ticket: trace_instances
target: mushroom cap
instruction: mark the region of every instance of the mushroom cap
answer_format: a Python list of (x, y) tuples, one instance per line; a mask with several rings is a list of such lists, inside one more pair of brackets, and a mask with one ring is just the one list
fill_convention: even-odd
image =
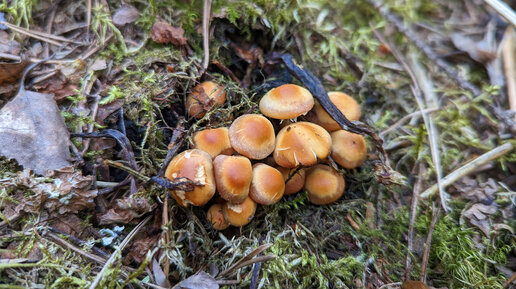
[(363, 136), (358, 134), (353, 133), (343, 130), (339, 130), (331, 133), (332, 143), (332, 157), (338, 164), (347, 169), (352, 169), (357, 167), (361, 165), (365, 160), (367, 156), (367, 148), (365, 140)]
[(226, 127), (221, 127), (214, 129), (207, 129), (199, 131), (194, 134), (192, 139), (194, 144), (194, 148), (200, 149), (210, 154), (213, 159), (218, 155), (222, 154), (227, 155), (231, 155), (234, 151), (230, 144), (228, 128)]
[[(306, 174), (306, 170), (303, 168), (299, 169), (296, 173), (296, 168), (290, 169), (279, 166), (275, 168), (278, 169), (282, 174), (285, 182), (285, 191), (284, 195), (290, 195), (296, 193), (302, 189), (305, 183)], [(292, 176), (287, 182), (287, 180), (290, 174), (294, 173), (295, 172)]]
[(229, 136), (231, 144), (235, 151), (249, 158), (258, 160), (266, 157), (274, 151), (275, 141), (275, 136), (274, 129), (271, 122), (266, 118), (261, 115), (255, 114), (245, 114), (234, 120), (229, 129)]
[(187, 96), (186, 103), (186, 109), (189, 116), (192, 116), (198, 119), (202, 118), (209, 109), (214, 106), (218, 105), (222, 105), (226, 100), (226, 94), (223, 87), (212, 81), (206, 81), (197, 85), (193, 88), (191, 93)]
[[(359, 120), (361, 116), (361, 110), (360, 106), (356, 100), (350, 96), (342, 92), (327, 92), (331, 102), (351, 121)], [(320, 103), (316, 101), (313, 110), (308, 114), (308, 119), (312, 122), (316, 123), (323, 127), (330, 132), (341, 129), (339, 125), (326, 111), (321, 105)]]
[(248, 196), (251, 183), (253, 176), (253, 169), (250, 161), (248, 158), (241, 156), (233, 156), (219, 155), (214, 159), (213, 163), (217, 190), (223, 199), (231, 203), (241, 203)]
[(293, 168), (299, 165), (310, 166), (316, 164), (318, 159), (324, 159), (330, 154), (331, 144), (331, 136), (325, 129), (318, 125), (307, 122), (297, 122), (281, 129), (276, 138), (276, 144), (274, 152), (274, 159), (278, 165), (288, 168)]
[(213, 173), (212, 160), (209, 154), (201, 150), (194, 149), (184, 151), (176, 156), (169, 164), (166, 170), (165, 175), (169, 180), (173, 180), (177, 178), (183, 177), (195, 182), (202, 184), (204, 186), (194, 186), (193, 191), (171, 190), (172, 196), (181, 206), (186, 207), (190, 205), (199, 206), (205, 205), (213, 196), (216, 190), (215, 182)]
[(257, 206), (257, 205), (251, 198), (247, 197), (242, 203), (238, 204), (225, 203), (223, 206), (223, 211), (225, 219), (232, 225), (238, 227), (243, 226), (247, 224), (251, 221), (254, 216)]
[(285, 84), (268, 91), (261, 99), (259, 105), (260, 110), (265, 116), (276, 119), (292, 119), (307, 113), (314, 105), (314, 100), (312, 95), (306, 88), (293, 84)]
[(408, 281), (403, 282), (402, 286), (400, 287), (403, 289), (428, 289), (429, 287), (422, 282), (420, 281), (406, 280)]
[(305, 189), (308, 193), (308, 198), (311, 203), (319, 205), (329, 204), (337, 200), (343, 195), (345, 187), (345, 181), (342, 175), (341, 175), (334, 169), (326, 165), (319, 164), (308, 170), (305, 183)]
[(213, 228), (217, 230), (223, 230), (229, 227), (230, 224), (227, 221), (224, 216), (222, 206), (221, 204), (213, 204), (208, 210), (206, 216), (208, 220), (212, 225)]
[(271, 205), (277, 203), (282, 197), (284, 193), (285, 187), (283, 176), (280, 171), (268, 165), (262, 163), (258, 163), (253, 166), (253, 176), (250, 190), (249, 195), (255, 202), (264, 205)]

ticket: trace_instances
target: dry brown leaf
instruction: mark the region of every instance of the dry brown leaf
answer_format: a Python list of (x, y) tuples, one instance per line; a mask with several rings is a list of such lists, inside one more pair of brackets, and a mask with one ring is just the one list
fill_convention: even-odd
[(188, 289), (217, 289), (219, 288), (219, 284), (217, 282), (215, 278), (214, 278), (210, 275), (202, 271), (192, 276), (175, 285), (173, 288)]
[(21, 46), (20, 45), (17, 41), (11, 40), (11, 35), (4, 31), (0, 30), (0, 53), (5, 53), (13, 55), (17, 55), (19, 54), (21, 50)]
[(155, 42), (160, 43), (166, 44), (171, 43), (175, 46), (183, 46), (187, 44), (187, 40), (184, 36), (184, 30), (180, 27), (174, 27), (168, 23), (162, 22), (158, 22), (153, 25), (151, 33), (151, 37)]
[(144, 214), (152, 211), (156, 206), (155, 204), (151, 205), (147, 199), (143, 198), (136, 198), (128, 197), (130, 198), (117, 199), (114, 207), (110, 209), (106, 212), (102, 214), (98, 215), (99, 224), (102, 225), (106, 224), (119, 223), (127, 224), (134, 219), (140, 217)]
[(490, 236), (492, 221), (490, 217), (497, 212), (497, 208), (495, 206), (491, 206), (477, 203), (463, 213), (463, 216), (468, 219), (470, 223), (480, 229), (486, 236)]
[(112, 20), (114, 24), (118, 26), (122, 26), (126, 24), (131, 23), (135, 21), (139, 18), (140, 14), (139, 12), (134, 6), (126, 4), (123, 4), (120, 8), (116, 10), (113, 16)]
[(46, 176), (53, 179), (50, 183), (46, 179), (36, 178), (30, 174), (28, 170), (21, 171), (13, 181), (16, 186), (24, 186), (35, 194), (20, 201), (15, 209), (17, 213), (27, 212), (28, 213), (38, 213), (42, 210), (45, 210), (51, 214), (57, 214), (62, 215), (68, 213), (75, 213), (85, 209), (93, 209), (95, 206), (94, 199), (97, 195), (97, 191), (89, 189), (94, 179), (94, 176), (83, 176), (81, 171), (75, 172), (72, 167), (67, 167), (62, 169), (56, 170)]
[(160, 235), (156, 234), (151, 236), (143, 236), (132, 243), (128, 249), (129, 252), (124, 256), (124, 263), (127, 264), (134, 262), (140, 265), (145, 259), (148, 251), (155, 247), (159, 241)]
[(0, 85), (2, 85), (17, 82), (21, 77), (25, 68), (29, 65), (29, 61), (21, 60), (23, 61), (15, 62), (0, 62)]
[(0, 154), (10, 159), (16, 159), (20, 165), (33, 170), (39, 174), (43, 174), (48, 170), (53, 170), (62, 168), (70, 165), (69, 140), (69, 134), (62, 116), (53, 98), (53, 95), (34, 92), (21, 88), (15, 98), (4, 106), (0, 111)]

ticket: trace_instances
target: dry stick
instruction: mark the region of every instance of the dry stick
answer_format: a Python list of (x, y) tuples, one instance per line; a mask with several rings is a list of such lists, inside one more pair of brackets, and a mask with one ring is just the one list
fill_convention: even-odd
[[(485, 164), (490, 161), (500, 157), (506, 154), (514, 149), (513, 144), (508, 142), (495, 148), (490, 151), (483, 154), (472, 161), (457, 169), (442, 179), (442, 186), (444, 187), (448, 186), (452, 184), (459, 179), (466, 176), (474, 171), (479, 167)], [(426, 199), (433, 196), (438, 190), (437, 183), (420, 194), (420, 199)]]
[(90, 29), (91, 22), (92, 4), (92, 0), (87, 0), (87, 10), (86, 21), (87, 33), (89, 33)]
[(422, 180), (423, 180), (422, 176), (424, 168), (424, 164), (420, 162), (418, 172), (418, 177), (413, 189), (410, 212), (410, 217), (408, 234), (407, 241), (407, 250), (408, 252), (406, 260), (405, 269), (405, 275), (404, 273), (405, 280), (409, 280), (411, 270), (412, 268), (412, 264), (411, 253), (413, 249), (414, 226), (417, 214), (418, 200), (419, 200), (418, 196), (422, 188)]
[(483, 1), (495, 10), (495, 11), (501, 15), (509, 22), (514, 26), (516, 26), (516, 14), (508, 5), (503, 2), (499, 0), (485, 0)]
[(439, 109), (441, 108), (429, 108), (417, 111), (416, 111), (406, 115), (400, 119), (388, 128), (379, 133), (379, 136), (382, 138), (389, 132), (397, 128), (403, 124), (403, 123), (412, 118), (416, 116), (418, 116), (424, 113), (430, 113), (441, 110)]
[[(514, 28), (511, 26), (506, 29), (502, 46), (503, 64), (505, 73), (507, 89), (508, 100), (510, 109), (516, 112), (516, 67), (515, 60), (516, 62), (515, 49), (515, 45)], [(516, 121), (516, 115), (515, 118)]]
[(203, 66), (204, 72), (207, 68), (209, 63), (209, 32), (211, 4), (211, 0), (204, 0), (203, 15), (202, 27), (203, 35), (203, 45), (204, 53)]
[(89, 289), (95, 289), (98, 285), (102, 278), (105, 272), (114, 261), (119, 253), (124, 249), (129, 242), (144, 225), (149, 221), (152, 216), (153, 215), (151, 215), (147, 217), (136, 226), (126, 237), (122, 242), (118, 248), (112, 253), (110, 257), (107, 261), (90, 286)]
[(432, 218), (430, 226), (425, 245), (425, 248), (423, 254), (423, 258), (421, 268), (421, 272), (420, 281), (424, 283), (426, 283), (426, 274), (430, 253), (432, 237), (436, 222), (437, 222), (439, 213), (440, 213), (440, 206), (435, 206), (435, 202), (434, 201), (432, 208)]
[[(168, 203), (169, 195), (167, 191), (165, 194), (165, 198), (163, 204), (162, 220), (162, 224), (163, 236), (165, 245), (170, 244), (170, 232), (168, 228), (165, 226), (167, 225), (169, 221), (168, 208)], [(170, 270), (170, 261), (167, 254), (165, 250), (164, 249), (163, 253), (165, 257), (164, 259), (165, 261), (163, 271), (164, 275), (166, 279), (166, 284), (168, 285), (169, 284), (168, 277)]]

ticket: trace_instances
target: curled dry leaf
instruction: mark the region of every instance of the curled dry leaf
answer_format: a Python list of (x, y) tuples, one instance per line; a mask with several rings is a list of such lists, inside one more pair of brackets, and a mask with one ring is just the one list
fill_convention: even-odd
[(106, 224), (119, 223), (126, 224), (136, 218), (140, 217), (144, 214), (152, 211), (156, 206), (155, 204), (151, 205), (147, 199), (143, 198), (136, 198), (128, 197), (130, 198), (117, 199), (114, 206), (106, 212), (98, 215), (99, 224), (102, 225)]
[(131, 23), (135, 21), (139, 18), (140, 14), (139, 12), (134, 6), (125, 4), (115, 11), (115, 12), (112, 19), (113, 23), (118, 26), (122, 26), (126, 24)]
[(188, 289), (218, 289), (219, 285), (215, 279), (210, 275), (202, 271), (192, 276), (175, 285), (173, 288)]
[(163, 22), (157, 22), (152, 26), (151, 36), (154, 41), (158, 43), (166, 44), (171, 43), (175, 46), (183, 46), (187, 44), (187, 40), (184, 36), (184, 30), (180, 27), (175, 27), (167, 23)]
[(124, 257), (124, 263), (128, 265), (133, 262), (140, 264), (145, 260), (147, 253), (152, 248), (156, 247), (160, 237), (160, 235), (158, 234), (150, 236), (144, 236), (143, 233), (140, 238), (131, 243), (128, 249), (128, 253)]
[[(97, 195), (97, 191), (89, 189), (94, 179), (93, 176), (83, 176), (81, 171), (75, 171), (71, 166), (51, 172), (46, 178), (39, 178), (35, 177), (27, 170), (18, 173), (17, 177), (13, 179), (11, 185), (15, 187), (21, 186), (25, 187), (24, 191), (31, 191), (35, 194), (20, 201), (14, 210), (18, 213), (38, 213), (42, 210), (46, 210), (49, 214), (58, 214), (75, 213), (85, 209), (93, 209), (95, 206), (94, 199)], [(52, 178), (51, 182), (47, 179)]]
[(470, 223), (480, 229), (486, 236), (490, 237), (491, 227), (493, 222), (491, 219), (492, 215), (493, 215), (497, 212), (497, 208), (494, 206), (490, 206), (478, 203), (477, 203), (463, 213), (463, 216), (468, 219)]

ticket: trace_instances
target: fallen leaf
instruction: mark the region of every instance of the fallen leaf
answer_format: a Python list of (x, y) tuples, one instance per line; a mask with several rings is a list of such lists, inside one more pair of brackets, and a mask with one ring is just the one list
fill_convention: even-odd
[(473, 204), (470, 208), (463, 213), (463, 216), (469, 220), (471, 224), (475, 226), (481, 230), (486, 236), (490, 236), (491, 229), (491, 225), (492, 221), (491, 222), (490, 216), (496, 213), (498, 209), (494, 206), (491, 206), (478, 203), (477, 204)]
[(99, 105), (96, 120), (98, 124), (103, 125), (104, 125), (104, 120), (110, 115), (119, 109), (124, 104), (124, 100), (122, 99), (116, 99), (113, 101), (103, 105)]
[(141, 264), (145, 259), (148, 251), (155, 247), (159, 241), (160, 235), (158, 234), (150, 236), (146, 236), (142, 234), (143, 236), (132, 243), (128, 249), (129, 252), (124, 256), (124, 263), (128, 265), (132, 262), (139, 264)]
[(163, 22), (157, 22), (152, 26), (151, 36), (154, 41), (158, 43), (166, 44), (171, 43), (175, 46), (182, 46), (187, 44), (187, 40), (184, 36), (184, 30), (179, 27), (175, 27), (167, 23)]
[(147, 199), (143, 198), (135, 198), (129, 197), (122, 199), (117, 199), (114, 206), (106, 212), (99, 215), (98, 218), (100, 225), (116, 223), (121, 223), (125, 224), (128, 223), (134, 219), (140, 217), (144, 214), (152, 211), (156, 206), (155, 204), (151, 205)]
[(29, 65), (29, 61), (21, 60), (23, 61), (13, 62), (0, 62), (0, 85), (2, 85), (17, 82), (21, 77), (25, 68)]
[(118, 26), (122, 26), (126, 24), (131, 23), (135, 21), (139, 18), (140, 14), (139, 12), (134, 6), (125, 4), (126, 5), (123, 5), (118, 9), (115, 12), (112, 19), (113, 23)]
[(13, 100), (6, 104), (0, 111), (0, 154), (10, 159), (13, 158), (17, 160), (20, 165), (33, 170), (39, 174), (43, 174), (48, 170), (53, 170), (62, 168), (70, 165), (69, 140), (69, 134), (62, 116), (51, 94), (44, 94), (26, 90), (21, 87), (18, 93)]
[(20, 45), (17, 41), (11, 40), (11, 37), (7, 32), (0, 30), (0, 53), (5, 53), (13, 55), (17, 55), (19, 54), (21, 50), (21, 46)]
[(164, 273), (158, 261), (154, 258), (152, 260), (152, 270), (155, 281), (155, 283), (159, 286), (168, 288), (169, 286), (167, 278)]
[(188, 278), (175, 285), (174, 288), (187, 289), (217, 289), (219, 288), (219, 284), (217, 283), (216, 279), (207, 273), (201, 271), (201, 272), (191, 276)]

